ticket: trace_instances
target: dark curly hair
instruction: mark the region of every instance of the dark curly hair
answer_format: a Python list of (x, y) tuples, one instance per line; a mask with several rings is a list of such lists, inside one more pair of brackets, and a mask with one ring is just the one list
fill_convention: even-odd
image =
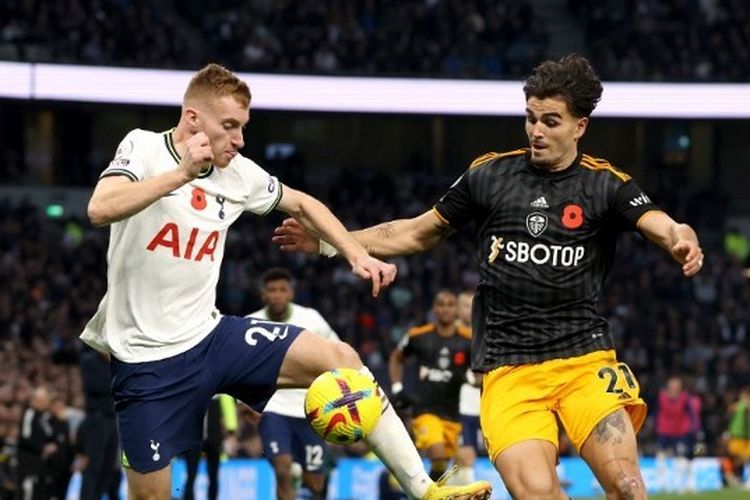
[(291, 274), (287, 269), (279, 267), (275, 267), (269, 269), (263, 273), (260, 279), (261, 288), (269, 282), (274, 281), (284, 280), (288, 282), (293, 284), (294, 280)]
[(525, 82), (524, 91), (527, 100), (531, 97), (542, 99), (553, 97), (559, 97), (566, 101), (570, 113), (578, 118), (587, 117), (591, 114), (601, 97), (602, 89), (601, 81), (586, 58), (578, 54), (570, 54), (557, 61), (548, 60), (538, 65), (533, 72)]

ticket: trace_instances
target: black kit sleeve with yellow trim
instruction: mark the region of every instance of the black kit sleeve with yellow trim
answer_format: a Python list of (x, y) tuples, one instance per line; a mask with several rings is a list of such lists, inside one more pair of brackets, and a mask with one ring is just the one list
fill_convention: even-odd
[(660, 211), (660, 209), (629, 175), (613, 166), (606, 160), (583, 154), (579, 164), (585, 169), (593, 171), (606, 171), (610, 173), (609, 180), (610, 190), (614, 193), (610, 209), (623, 225), (621, 230), (637, 230), (637, 224), (644, 214), (651, 211)]

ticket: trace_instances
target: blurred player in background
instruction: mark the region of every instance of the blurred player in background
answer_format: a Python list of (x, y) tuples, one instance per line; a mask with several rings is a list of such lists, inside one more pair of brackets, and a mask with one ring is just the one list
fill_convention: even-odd
[[(480, 419), (491, 459), (514, 499), (565, 498), (557, 474), (559, 422), (610, 498), (644, 499), (647, 495), (639, 466), (635, 434), (645, 419), (646, 407), (639, 395), (639, 384), (626, 364), (618, 362), (607, 321), (597, 313), (597, 304), (604, 280), (613, 262), (618, 233), (635, 229), (667, 251), (679, 263), (685, 276), (694, 276), (703, 266), (703, 254), (693, 228), (676, 222), (656, 206), (631, 178), (605, 160), (579, 153), (578, 146), (602, 92), (601, 82), (585, 58), (574, 54), (555, 61), (544, 61), (525, 82), (525, 129), (530, 147), (503, 153), (490, 153), (477, 158), (437, 203), (434, 208), (414, 218), (391, 221), (352, 233), (372, 254), (386, 257), (426, 251), (468, 223), (475, 222), (480, 258), (480, 281), (475, 298), (473, 321), (472, 369), (484, 372)], [(319, 241), (292, 219), (276, 229), (275, 241), (285, 250), (336, 254), (326, 243)]]
[(234, 398), (226, 394), (216, 394), (212, 399), (204, 420), (204, 437), (201, 449), (192, 449), (184, 455), (187, 468), (187, 476), (184, 488), (183, 500), (194, 500), (194, 487), (202, 451), (205, 456), (208, 481), (208, 487), (207, 496), (208, 500), (216, 500), (219, 492), (219, 469), (224, 446), (225, 440), (234, 437), (238, 427), (237, 418), (237, 410)]
[[(95, 226), (111, 225), (108, 253), (108, 290), (81, 337), (89, 345), (112, 355), (113, 391), (130, 499), (169, 499), (172, 457), (201, 447), (203, 418), (214, 393), (227, 393), (260, 412), (277, 387), (307, 387), (320, 372), (339, 367), (350, 367), (372, 377), (354, 350), (346, 344), (327, 341), (296, 326), (223, 315), (216, 309), (216, 290), (228, 228), (245, 210), (262, 216), (277, 208), (297, 218), (307, 230), (326, 239), (346, 258), (356, 276), (371, 281), (373, 297), (394, 280), (397, 268), (371, 257), (324, 204), (309, 195), (286, 186), (238, 151), (244, 146), (243, 130), (250, 118), (250, 91), (247, 84), (221, 65), (209, 64), (192, 77), (186, 89), (178, 125), (163, 133), (134, 129), (121, 141), (113, 161), (103, 171), (88, 204), (88, 216)], [(367, 440), (409, 493), (418, 498), (479, 498), (488, 496), (491, 489), (486, 481), (459, 489), (431, 482), (402, 422), (384, 398), (383, 415)]]
[[(391, 381), (393, 404), (400, 407), (413, 406), (413, 419), (412, 428), (417, 448), (429, 458), (431, 463), (430, 476), (435, 480), (446, 472), (449, 461), (455, 457), (461, 426), (459, 419), (459, 394), (462, 383), (466, 378), (470, 356), (470, 328), (457, 325), (457, 298), (453, 292), (444, 290), (437, 293), (433, 302), (432, 313), (435, 321), (409, 329), (390, 356), (389, 373)], [(402, 384), (405, 361), (410, 357), (415, 360), (417, 375), (413, 394), (407, 397)]]
[(72, 468), (74, 460), (74, 443), (67, 413), (67, 406), (64, 399), (59, 396), (54, 396), (50, 405), (50, 424), (56, 445), (56, 451), (48, 459), (48, 466), (50, 477), (49, 491), (51, 500), (66, 500), (68, 488), (72, 473)]
[[(657, 455), (657, 472), (661, 488), (666, 491), (685, 491), (689, 488), (690, 480), (690, 462), (693, 456), (695, 441), (695, 428), (691, 398), (690, 394), (684, 389), (681, 377), (674, 375), (667, 380), (666, 386), (659, 391), (656, 415)], [(675, 468), (671, 472), (667, 468), (667, 457), (674, 457)]]
[[(264, 453), (273, 465), (277, 488), (277, 498), (283, 500), (293, 500), (295, 496), (292, 473), (293, 461), (302, 466), (302, 485), (309, 490), (305, 497), (324, 499), (325, 487), (324, 463), (327, 451), (325, 441), (314, 432), (306, 419), (304, 407), (306, 389), (281, 389), (276, 392), (267, 404), (260, 421), (260, 431), (263, 443)], [(274, 268), (265, 272), (261, 279), (261, 298), (265, 307), (248, 315), (259, 319), (297, 325), (329, 341), (338, 341), (338, 336), (317, 310), (294, 303), (294, 283), (291, 275), (286, 269)]]
[(728, 430), (728, 437), (727, 449), (731, 464), (731, 469), (727, 474), (727, 481), (730, 485), (737, 486), (741, 485), (743, 481), (743, 475), (745, 467), (750, 463), (750, 387), (745, 387), (740, 390), (739, 397), (730, 407), (730, 418)]
[(57, 452), (57, 445), (53, 429), (50, 423), (51, 415), (49, 411), (50, 405), (50, 395), (46, 387), (38, 387), (33, 391), (29, 403), (23, 411), (21, 420), (17, 452), (18, 462), (17, 468), (18, 476), (16, 495), (18, 499), (27, 500), (45, 500), (49, 498), (51, 493), (50, 475), (47, 460)]
[[(487, 455), (481, 430), (479, 415), (480, 411), (480, 381), (472, 370), (467, 370), (466, 375), (467, 379), (461, 387), (459, 399), (459, 412), (462, 429), (459, 441), (459, 447), (456, 454), (456, 464), (459, 468), (451, 479), (451, 484), (469, 484), (475, 480), (474, 467), (478, 455)], [(471, 330), (472, 307), (474, 292), (470, 290), (464, 290), (458, 294), (458, 317), (457, 324)]]
[(78, 448), (82, 454), (81, 461), (83, 465), (80, 500), (100, 500), (103, 494), (108, 494), (111, 499), (119, 497), (121, 470), (118, 454), (118, 433), (111, 387), (112, 380), (109, 361), (106, 354), (86, 348), (80, 358), (79, 364), (86, 404), (86, 415), (78, 431)]

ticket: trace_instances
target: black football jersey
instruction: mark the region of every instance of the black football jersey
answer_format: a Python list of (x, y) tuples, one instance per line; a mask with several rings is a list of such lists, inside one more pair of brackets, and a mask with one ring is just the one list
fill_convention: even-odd
[(635, 229), (640, 218), (658, 208), (630, 177), (604, 160), (581, 154), (567, 170), (551, 172), (532, 166), (527, 148), (506, 153), (491, 153), (477, 158), (434, 207), (437, 215), (453, 227), (459, 228), (473, 220), (477, 232), (480, 281), (474, 301), (472, 365), (475, 370), (487, 371), (499, 366), (534, 363), (556, 358), (567, 358), (614, 347), (606, 320), (597, 313), (597, 304), (604, 280), (613, 263), (618, 233)]
[(435, 324), (427, 324), (422, 326), (411, 328), (402, 339), (398, 347), (405, 355), (415, 359), (416, 379), (413, 397), (414, 401), (414, 415), (432, 413), (444, 419), (455, 421), (459, 421), (459, 397), (461, 385), (466, 381), (466, 372), (470, 367), (471, 329), (458, 325), (453, 336), (445, 337), (438, 334)]

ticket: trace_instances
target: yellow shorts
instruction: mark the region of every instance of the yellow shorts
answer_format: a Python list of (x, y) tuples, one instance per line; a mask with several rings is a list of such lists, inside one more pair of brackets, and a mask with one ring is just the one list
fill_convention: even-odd
[(750, 440), (741, 438), (730, 438), (728, 444), (728, 452), (730, 456), (739, 458), (743, 460), (747, 460), (750, 459)]
[(513, 444), (532, 439), (546, 440), (558, 447), (559, 419), (572, 443), (579, 451), (593, 429), (605, 416), (620, 408), (624, 408), (629, 412), (636, 432), (641, 428), (646, 416), (646, 404), (639, 396), (639, 384), (626, 364), (617, 362), (614, 350), (593, 352), (579, 357), (550, 360), (542, 363), (500, 367), (484, 375), (480, 415), (481, 427), (484, 433), (489, 455), (493, 462), (500, 453)]
[(461, 423), (442, 419), (434, 414), (422, 414), (417, 416), (413, 419), (412, 426), (417, 449), (425, 451), (433, 445), (443, 444), (446, 452), (446, 458), (451, 458), (455, 456), (458, 442), (458, 437), (461, 431)]

